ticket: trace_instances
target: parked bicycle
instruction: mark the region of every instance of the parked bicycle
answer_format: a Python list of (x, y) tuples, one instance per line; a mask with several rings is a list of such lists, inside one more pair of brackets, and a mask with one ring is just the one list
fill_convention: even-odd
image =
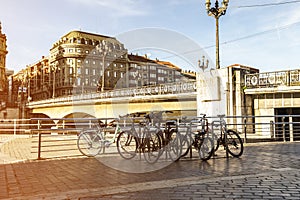
[(243, 153), (244, 148), (243, 147), (243, 142), (238, 133), (235, 131), (231, 129), (227, 129), (226, 123), (225, 118), (224, 120), (225, 115), (218, 115), (219, 121), (216, 121), (220, 123), (220, 134), (215, 134), (216, 139), (214, 152), (215, 151), (216, 152), (221, 144), (223, 146), (225, 150), (227, 149), (229, 154), (230, 154), (234, 157), (240, 157)]
[(127, 119), (129, 127), (127, 130), (122, 131), (119, 135), (117, 139), (117, 148), (120, 155), (125, 159), (130, 159), (134, 158), (138, 154), (143, 154), (145, 160), (149, 163), (155, 163), (158, 159), (161, 153), (160, 151), (161, 147), (161, 141), (159, 137), (157, 128), (152, 126), (147, 115), (142, 118), (138, 118), (128, 117)]
[[(114, 143), (117, 137), (117, 136), (120, 132), (120, 127), (118, 121), (118, 119), (114, 119), (114, 123), (110, 123), (108, 126), (100, 121), (96, 122), (98, 123), (93, 123), (93, 127), (89, 129), (85, 130), (84, 130), (78, 135), (77, 144), (78, 150), (84, 155), (89, 157), (93, 157), (99, 154), (104, 153), (104, 148), (107, 148)], [(115, 130), (113, 136), (110, 140), (106, 139), (106, 132), (111, 130)]]
[[(185, 133), (182, 134), (182, 150), (183, 154), (179, 157), (183, 157), (185, 156), (190, 152), (192, 152), (192, 147), (194, 147), (198, 152), (198, 154), (200, 159), (205, 161), (210, 159), (213, 154), (213, 141), (209, 136), (208, 122), (204, 113), (200, 119), (195, 119), (189, 120), (185, 118), (186, 119), (183, 119), (181, 123), (181, 127), (179, 127), (179, 131), (183, 130)], [(197, 129), (200, 128), (199, 130)]]
[(171, 111), (160, 111), (156, 112), (153, 112), (149, 113), (146, 117), (151, 122), (152, 126), (156, 127), (161, 143), (160, 158), (165, 152), (165, 159), (168, 160), (169, 158), (173, 161), (175, 161), (180, 157), (181, 153), (181, 137), (180, 133), (176, 130), (178, 130), (177, 125), (177, 121), (175, 120), (164, 120), (163, 118), (163, 114), (172, 113), (174, 113)]

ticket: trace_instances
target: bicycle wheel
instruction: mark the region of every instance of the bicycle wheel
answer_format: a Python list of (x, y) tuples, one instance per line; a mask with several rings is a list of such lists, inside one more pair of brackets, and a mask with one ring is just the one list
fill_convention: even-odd
[(120, 156), (125, 159), (131, 159), (134, 157), (135, 157), (137, 149), (137, 141), (135, 137), (134, 137), (130, 131), (124, 131), (120, 133), (117, 139), (117, 149)]
[(79, 134), (77, 141), (77, 146), (79, 150), (82, 154), (86, 156), (91, 157), (95, 156), (101, 152), (103, 146), (102, 143), (101, 138), (98, 134), (98, 131), (94, 130), (85, 130)]
[(202, 141), (200, 146), (198, 150), (199, 156), (199, 158), (205, 161), (210, 159), (213, 153), (214, 148), (213, 145), (213, 141), (212, 139), (208, 137), (202, 136), (203, 138), (201, 139)]
[(143, 140), (143, 144), (140, 144), (145, 147), (143, 151), (145, 160), (149, 163), (153, 164), (154, 163), (158, 160), (162, 153), (161, 142), (161, 140), (158, 133), (157, 133), (153, 131), (150, 132), (146, 132), (145, 136)]
[(234, 157), (240, 157), (243, 153), (243, 144), (242, 140), (238, 134), (235, 131), (231, 130), (227, 130), (227, 144), (228, 152)]
[(168, 153), (171, 160), (174, 161), (178, 160), (182, 153), (182, 147), (181, 134), (178, 132), (174, 130), (171, 130), (170, 133), (168, 140), (169, 141), (167, 147)]
[(181, 134), (181, 153), (182, 151), (180, 158), (183, 157), (185, 157), (192, 149), (193, 140), (192, 136), (189, 136), (191, 135), (187, 133), (184, 135)]
[(209, 133), (209, 137), (211, 134), (212, 138), (211, 139), (213, 140), (214, 148), (215, 153), (218, 149), (220, 145), (221, 138), (220, 137), (221, 134), (217, 132), (214, 132), (213, 136), (211, 132)]

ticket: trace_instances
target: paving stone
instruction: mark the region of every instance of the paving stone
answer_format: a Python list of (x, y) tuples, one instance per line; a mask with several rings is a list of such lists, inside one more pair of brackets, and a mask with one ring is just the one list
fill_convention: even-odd
[[(104, 165), (95, 159), (82, 157), (66, 159), (57, 159), (37, 161), (32, 161), (0, 165), (0, 176), (7, 178), (0, 180), (0, 199), (13, 197), (15, 199), (90, 199), (98, 199), (98, 197), (105, 199), (189, 199), (282, 199), (300, 199), (300, 170), (297, 169), (300, 164), (300, 143), (279, 143), (277, 144), (255, 144), (245, 147), (245, 153), (241, 159), (219, 157), (205, 162), (196, 159), (179, 161), (160, 170), (147, 173), (133, 174), (115, 170)], [(22, 144), (21, 140), (16, 140), (14, 144), (18, 143)], [(103, 192), (111, 192), (107, 195)]]

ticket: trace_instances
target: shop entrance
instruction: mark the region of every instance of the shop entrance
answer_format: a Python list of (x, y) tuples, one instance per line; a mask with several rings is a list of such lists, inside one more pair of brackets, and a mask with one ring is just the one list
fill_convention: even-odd
[(300, 140), (300, 108), (275, 108), (275, 116), (276, 114), (275, 120), (276, 124), (275, 129), (275, 137), (281, 140), (284, 140), (284, 135), (286, 140), (286, 141), (290, 141), (291, 134), (293, 134), (293, 139), (296, 140)]

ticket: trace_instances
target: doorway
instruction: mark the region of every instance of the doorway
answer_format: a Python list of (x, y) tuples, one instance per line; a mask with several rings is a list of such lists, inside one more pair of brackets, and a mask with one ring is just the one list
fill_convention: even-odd
[[(294, 140), (300, 140), (300, 108), (275, 108), (275, 116), (276, 114), (275, 121), (276, 122), (275, 129), (275, 137), (281, 140), (284, 140), (284, 135), (286, 141), (290, 141), (290, 134), (293, 133)], [(291, 125), (289, 124), (292, 123)]]

